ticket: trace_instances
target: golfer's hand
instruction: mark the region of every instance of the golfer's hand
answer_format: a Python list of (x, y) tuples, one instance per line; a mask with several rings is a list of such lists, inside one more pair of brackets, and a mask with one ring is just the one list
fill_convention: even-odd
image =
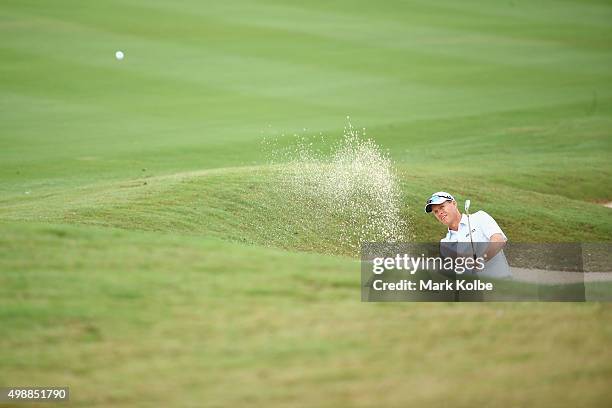
[(486, 262), (493, 258), (499, 252), (502, 250), (506, 243), (506, 240), (502, 234), (497, 233), (490, 237), (490, 242), (483, 256)]

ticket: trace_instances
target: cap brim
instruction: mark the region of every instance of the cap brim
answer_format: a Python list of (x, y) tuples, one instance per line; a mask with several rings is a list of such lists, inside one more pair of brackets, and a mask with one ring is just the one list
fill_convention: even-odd
[(430, 213), (432, 211), (431, 207), (432, 205), (441, 204), (447, 201), (451, 201), (450, 199), (439, 197), (437, 200), (433, 201), (425, 206), (425, 211), (426, 213)]

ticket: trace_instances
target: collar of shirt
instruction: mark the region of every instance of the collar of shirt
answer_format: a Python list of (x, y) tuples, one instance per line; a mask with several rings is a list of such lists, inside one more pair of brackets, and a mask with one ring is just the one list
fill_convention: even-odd
[[(467, 221), (467, 216), (464, 214), (463, 213), (459, 224), (459, 225), (463, 225), (467, 226), (468, 222)], [(448, 232), (449, 236), (450, 235), (458, 233), (461, 229), (461, 227), (459, 226), (457, 231), (451, 230), (449, 227)]]

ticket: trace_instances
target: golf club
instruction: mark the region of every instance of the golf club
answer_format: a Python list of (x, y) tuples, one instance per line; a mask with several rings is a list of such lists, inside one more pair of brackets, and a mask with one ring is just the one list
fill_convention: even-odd
[(470, 215), (469, 210), (471, 202), (469, 199), (465, 201), (465, 211), (467, 216), (469, 233), (472, 250), (474, 261), (476, 260), (476, 252), (475, 252), (473, 240), (472, 235), (472, 231), (470, 221)]

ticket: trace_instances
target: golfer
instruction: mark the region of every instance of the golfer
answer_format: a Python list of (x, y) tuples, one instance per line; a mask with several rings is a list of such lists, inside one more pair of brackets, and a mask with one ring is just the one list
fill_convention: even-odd
[[(481, 271), (477, 271), (478, 275), (496, 278), (511, 278), (512, 274), (503, 251), (507, 238), (497, 223), (490, 215), (483, 211), (479, 211), (469, 216), (469, 224), (467, 215), (460, 213), (456, 201), (452, 195), (446, 192), (436, 192), (427, 201), (425, 208), (425, 213), (433, 213), (437, 220), (448, 227), (447, 235), (441, 239), (441, 243), (457, 243), (457, 252), (465, 254), (473, 254), (472, 250), (479, 256), (485, 258), (485, 268)], [(471, 227), (471, 238), (468, 223)], [(474, 245), (473, 249), (471, 245), (472, 241)]]

